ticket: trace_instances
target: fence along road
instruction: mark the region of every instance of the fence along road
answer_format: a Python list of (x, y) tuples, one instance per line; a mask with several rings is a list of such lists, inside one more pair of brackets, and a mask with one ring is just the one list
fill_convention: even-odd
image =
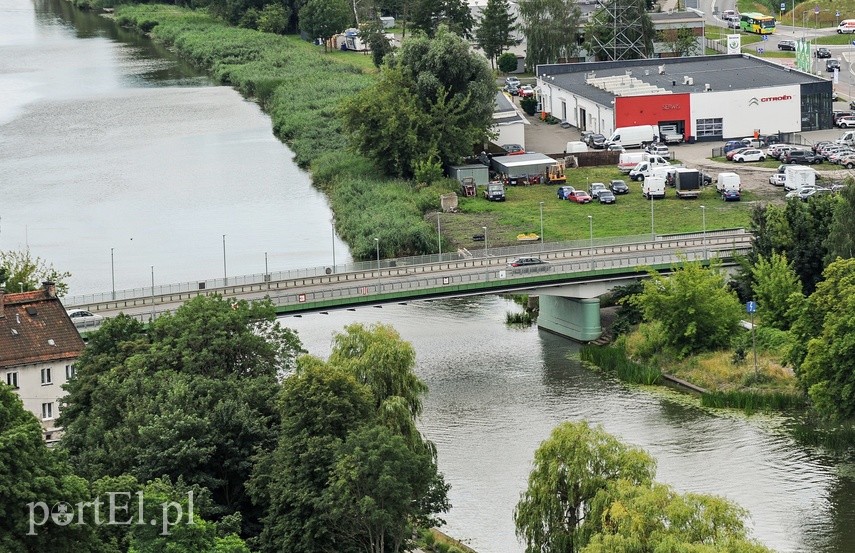
[[(279, 313), (295, 313), (408, 300), (481, 294), (552, 287), (571, 282), (590, 281), (643, 272), (643, 267), (665, 269), (684, 260), (720, 259), (729, 262), (735, 254), (745, 254), (751, 247), (752, 235), (743, 229), (676, 235), (630, 237), (530, 245), (451, 253), (441, 255), (401, 258), (351, 264), (345, 267), (304, 269), (298, 271), (241, 276), (232, 278), (121, 291), (98, 294), (64, 298), (65, 307), (83, 308), (107, 318), (123, 312), (144, 321), (175, 310), (183, 303), (199, 295), (217, 295), (238, 300), (255, 300), (270, 298)], [(507, 265), (512, 259), (525, 256), (539, 257), (548, 264), (516, 268)]]

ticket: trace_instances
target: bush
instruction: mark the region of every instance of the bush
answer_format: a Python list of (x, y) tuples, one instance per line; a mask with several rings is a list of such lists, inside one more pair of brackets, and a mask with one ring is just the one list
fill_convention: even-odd
[(518, 66), (518, 60), (515, 54), (510, 52), (506, 52), (499, 56), (497, 64), (500, 71), (504, 73), (510, 73), (517, 70)]
[(440, 161), (435, 155), (431, 155), (428, 159), (416, 161), (414, 168), (414, 179), (416, 183), (422, 184), (431, 184), (443, 178), (444, 174)]
[(536, 99), (532, 97), (528, 97), (520, 100), (520, 105), (525, 112), (532, 117), (536, 113), (537, 103)]

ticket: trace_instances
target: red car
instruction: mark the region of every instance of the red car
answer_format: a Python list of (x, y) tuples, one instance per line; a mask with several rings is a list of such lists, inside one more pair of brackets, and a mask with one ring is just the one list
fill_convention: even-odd
[(581, 204), (590, 203), (592, 200), (591, 196), (586, 192), (581, 190), (574, 190), (566, 195), (566, 199), (573, 202)]
[(535, 94), (534, 88), (530, 85), (523, 85), (519, 90), (519, 96), (522, 98), (533, 97)]

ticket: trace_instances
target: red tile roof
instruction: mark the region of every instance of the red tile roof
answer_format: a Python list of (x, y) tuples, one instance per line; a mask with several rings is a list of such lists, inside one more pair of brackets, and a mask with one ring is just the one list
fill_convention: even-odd
[(68, 316), (60, 300), (56, 298), (52, 286), (36, 291), (11, 294), (3, 294), (0, 298), (0, 368), (7, 368), (28, 364), (77, 358), (84, 349), (84, 343), (78, 331)]

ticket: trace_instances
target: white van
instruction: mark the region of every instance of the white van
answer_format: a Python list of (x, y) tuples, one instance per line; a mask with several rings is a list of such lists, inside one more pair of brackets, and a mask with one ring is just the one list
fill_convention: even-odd
[(650, 177), (645, 179), (642, 185), (642, 194), (645, 199), (661, 199), (665, 198), (665, 180), (660, 177)]
[(659, 131), (658, 126), (652, 125), (637, 125), (639, 126), (620, 127), (616, 128), (614, 132), (608, 140), (608, 144), (612, 144), (621, 146), (625, 148), (634, 147), (644, 147), (649, 144), (657, 141), (659, 137)]
[(570, 154), (577, 153), (588, 152), (588, 147), (584, 142), (578, 141), (567, 141), (565, 149), (565, 154)]
[(848, 34), (855, 33), (855, 19), (845, 19), (839, 23), (837, 30), (837, 34)]
[(741, 189), (741, 178), (737, 173), (731, 172), (723, 172), (718, 174), (716, 186), (717, 191), (721, 193), (727, 190), (734, 190), (740, 193)]

